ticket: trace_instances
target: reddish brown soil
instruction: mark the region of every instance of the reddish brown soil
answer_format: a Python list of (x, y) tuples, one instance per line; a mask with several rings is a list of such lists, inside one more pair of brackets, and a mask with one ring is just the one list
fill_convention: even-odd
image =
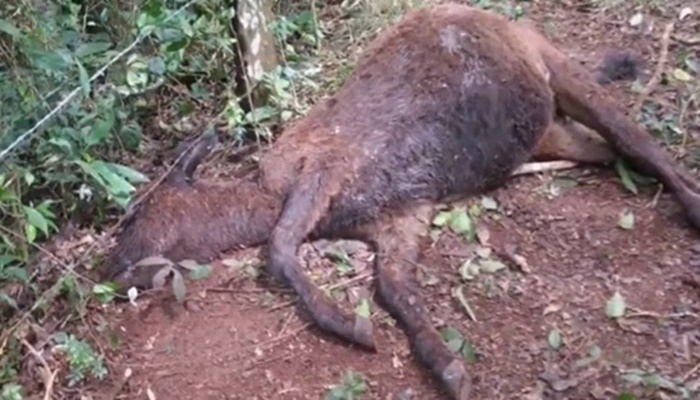
[[(642, 369), (674, 380), (686, 376), (700, 360), (700, 332), (698, 322), (700, 290), (683, 282), (692, 275), (694, 233), (685, 222), (679, 208), (666, 193), (654, 201), (656, 187), (646, 187), (637, 197), (624, 192), (614, 172), (599, 170), (566, 172), (575, 178), (576, 185), (562, 185), (561, 173), (517, 178), (492, 195), (499, 203), (499, 211), (482, 216), (478, 224), (489, 232), (488, 244), (500, 257), (511, 247), (529, 263), (528, 272), (509, 264), (509, 268), (467, 283), (465, 293), (477, 319), (471, 321), (450, 293), (460, 282), (459, 267), (474, 247), (448, 232), (426, 248), (419, 276), (423, 295), (430, 301), (435, 324), (456, 326), (475, 347), (479, 358), (469, 367), (475, 380), (474, 399), (611, 399), (625, 387), (639, 394), (639, 386), (629, 386), (620, 378), (626, 369)], [(290, 304), (296, 298), (277, 284), (217, 263), (209, 279), (189, 282), (186, 307), (176, 306), (172, 300), (139, 299), (138, 305), (111, 306), (103, 313), (121, 341), (116, 356), (110, 359), (112, 386), (127, 366), (134, 372), (118, 398), (146, 400), (148, 389), (159, 399), (320, 399), (350, 369), (365, 376), (368, 387), (360, 399), (406, 399), (409, 388), (415, 399), (444, 399), (434, 381), (412, 358), (404, 335), (376, 304), (372, 308), (379, 350), (375, 355), (348, 345), (309, 326), (306, 314)], [(593, 63), (606, 47), (631, 47), (643, 54), (648, 67), (654, 67), (662, 18), (651, 36), (637, 39), (625, 24), (631, 12), (594, 15), (576, 11), (568, 2), (536, 2), (528, 15), (544, 25), (549, 35), (578, 58)], [(303, 254), (319, 283), (352, 279), (337, 276), (332, 262), (319, 256), (317, 249), (307, 244)], [(628, 304), (627, 316), (620, 325), (605, 315), (605, 303), (618, 289)], [(361, 278), (369, 274), (367, 249), (355, 248), (354, 262)], [(547, 336), (554, 326), (561, 330), (564, 344), (557, 352), (548, 347)], [(633, 211), (636, 225), (630, 231), (616, 226), (623, 211)], [(587, 365), (576, 367), (594, 345), (602, 351), (599, 359)], [(240, 261), (258, 256), (256, 250), (246, 250), (226, 257)], [(357, 285), (372, 288), (370, 278), (356, 279)], [(618, 89), (620, 98), (635, 98), (628, 89)], [(700, 378), (700, 372), (687, 375), (687, 383)], [(353, 284), (339, 290), (345, 298)], [(668, 392), (666, 398), (681, 398)]]

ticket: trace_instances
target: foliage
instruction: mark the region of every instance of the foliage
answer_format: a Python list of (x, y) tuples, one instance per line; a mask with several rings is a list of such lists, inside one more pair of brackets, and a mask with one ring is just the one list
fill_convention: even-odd
[[(141, 156), (154, 140), (148, 129), (153, 125), (170, 134), (177, 131), (193, 132), (187, 121), (210, 109), (209, 123), (224, 123), (234, 142), (241, 143), (252, 136), (271, 140), (275, 125), (305, 111), (298, 100), (298, 91), (317, 89), (312, 78), (321, 70), (313, 60), (301, 54), (320, 41), (323, 34), (308, 10), (274, 20), (272, 28), (281, 43), (285, 63), (266, 75), (263, 83), (272, 93), (267, 104), (247, 112), (241, 105), (243, 95), (233, 91), (237, 46), (233, 25), (235, 10), (228, 0), (183, 0), (107, 1), (46, 0), (34, 2), (10, 2), (0, 6), (0, 155), (0, 295), (0, 324), (7, 329), (13, 316), (44, 310), (50, 302), (44, 297), (59, 294), (89, 302), (89, 292), (105, 301), (114, 297), (104, 284), (86, 291), (74, 265), (67, 266), (58, 277), (29, 267), (41, 243), (55, 234), (66, 219), (76, 218), (97, 227), (111, 220), (113, 215), (124, 209), (136, 191), (136, 186), (149, 180), (144, 173), (126, 165), (125, 157)], [(101, 356), (95, 356), (88, 344), (67, 333), (55, 337), (70, 365), (69, 380), (75, 384), (87, 376), (100, 377), (106, 373)], [(18, 366), (3, 343), (0, 385), (2, 399), (20, 398), (20, 387), (15, 384)], [(24, 296), (20, 300), (15, 291), (4, 290), (11, 285), (21, 285)], [(153, 114), (167, 115), (164, 122), (155, 123)], [(29, 130), (39, 122), (43, 122), (35, 132)], [(0, 339), (11, 335), (0, 330)], [(48, 290), (45, 282), (57, 282)]]

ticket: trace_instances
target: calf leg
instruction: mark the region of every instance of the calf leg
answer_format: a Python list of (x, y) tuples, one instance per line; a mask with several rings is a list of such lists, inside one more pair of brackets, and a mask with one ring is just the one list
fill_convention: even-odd
[(345, 312), (336, 303), (311, 281), (303, 271), (297, 256), (297, 252), (302, 243), (326, 213), (333, 193), (338, 188), (334, 188), (335, 183), (326, 178), (331, 173), (317, 172), (302, 177), (286, 201), (280, 216), (271, 233), (268, 249), (269, 268), (274, 276), (292, 286), (310, 313), (313, 320), (322, 330), (336, 334), (347, 340), (371, 349), (375, 349), (371, 323), (369, 319)]
[(376, 260), (377, 290), (390, 314), (400, 322), (418, 359), (438, 377), (452, 398), (459, 400), (468, 400), (471, 387), (471, 380), (460, 358), (449, 350), (438, 332), (433, 326), (423, 300), (411, 279), (419, 253), (419, 242), (421, 234), (429, 224), (431, 208), (426, 205), (407, 210), (405, 214), (390, 216), (370, 227), (370, 232), (377, 254)]
[(555, 118), (538, 143), (532, 157), (536, 161), (545, 161), (564, 160), (595, 164), (607, 164), (613, 162), (616, 156), (609, 144), (594, 132), (582, 125), (575, 122), (568, 122), (561, 118)]
[(645, 173), (654, 176), (673, 192), (684, 209), (689, 220), (696, 229), (700, 229), (700, 184), (678, 163), (646, 132), (633, 122), (589, 75), (583, 68), (571, 61), (562, 53), (535, 32), (531, 31), (530, 36), (537, 36), (541, 54), (550, 72), (550, 84), (555, 94), (558, 107), (567, 115), (597, 132), (615, 149), (616, 153), (624, 157)]

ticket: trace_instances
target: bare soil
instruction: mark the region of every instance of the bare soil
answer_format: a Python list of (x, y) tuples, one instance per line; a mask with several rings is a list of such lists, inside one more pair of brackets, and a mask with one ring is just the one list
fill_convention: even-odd
[[(417, 278), (437, 326), (454, 326), (476, 348), (477, 360), (468, 365), (475, 382), (474, 399), (612, 399), (625, 388), (640, 396), (645, 392), (621, 378), (629, 370), (642, 370), (687, 383), (700, 380), (696, 366), (700, 360), (700, 289), (691, 285), (700, 254), (697, 238), (671, 197), (648, 185), (636, 197), (623, 189), (614, 171), (598, 169), (578, 170), (517, 178), (490, 195), (498, 202), (498, 210), (485, 212), (479, 219), (481, 239), (508, 268), (463, 283), (458, 270), (477, 246), (445, 230), (436, 240), (426, 237), (426, 247)], [(134, 371), (117, 398), (145, 400), (150, 392), (160, 399), (320, 399), (351, 370), (363, 375), (368, 386), (359, 399), (445, 399), (429, 374), (413, 359), (404, 335), (382, 309), (371, 304), (379, 351), (374, 355), (327, 335), (310, 325), (305, 312), (294, 306), (295, 295), (266, 277), (256, 248), (224, 256), (225, 263), (216, 262), (208, 279), (188, 282), (187, 302), (181, 307), (165, 294), (140, 298), (137, 304), (109, 305), (101, 314), (120, 342), (110, 358), (111, 381), (91, 387), (112, 391), (126, 367)], [(592, 67), (607, 48), (629, 48), (641, 55), (648, 70), (654, 69), (664, 18), (654, 15), (654, 31), (644, 36), (626, 23), (633, 11), (620, 9), (594, 14), (568, 1), (534, 1), (527, 15), (539, 23), (547, 34), (574, 57)], [(318, 282), (341, 285), (333, 292), (350, 308), (363, 288), (373, 290), (369, 262), (373, 254), (353, 243), (327, 244), (304, 245), (303, 256), (308, 262), (308, 270)], [(339, 278), (337, 264), (322, 256), (323, 246), (342, 246), (351, 256), (356, 272)], [(625, 318), (618, 323), (605, 315), (606, 303), (617, 290), (628, 305)], [(637, 96), (626, 82), (613, 89), (623, 105), (630, 105)], [(451, 292), (460, 284), (476, 319), (470, 318)], [(632, 212), (635, 217), (634, 229), (626, 230), (617, 226), (621, 213)], [(554, 327), (560, 330), (563, 344), (557, 351), (548, 344), (548, 336)], [(697, 24), (679, 23), (677, 31), (697, 32)], [(660, 398), (682, 398), (676, 393), (666, 391)], [(515, 252), (528, 266), (511, 261)]]

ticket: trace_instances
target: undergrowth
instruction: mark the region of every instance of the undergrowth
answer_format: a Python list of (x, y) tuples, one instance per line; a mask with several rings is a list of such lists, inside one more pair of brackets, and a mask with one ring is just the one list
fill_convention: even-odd
[[(266, 74), (262, 83), (270, 94), (263, 105), (250, 110), (242, 94), (234, 92), (235, 63), (239, 50), (233, 25), (235, 10), (227, 0), (200, 0), (92, 1), (48, 0), (36, 2), (11, 2), (0, 7), (0, 267), (0, 399), (20, 399), (37, 388), (37, 382), (23, 380), (21, 371), (27, 364), (26, 354), (39, 354), (46, 348), (68, 365), (65, 381), (72, 387), (87, 378), (104, 379), (109, 369), (102, 354), (80, 339), (87, 330), (93, 332), (87, 315), (92, 299), (109, 300), (102, 287), (89, 280), (87, 270), (97, 268), (99, 260), (89, 248), (82, 257), (67, 260), (59, 257), (48, 247), (51, 238), (68, 222), (99, 231), (108, 228), (126, 207), (139, 184), (149, 182), (146, 171), (134, 166), (133, 159), (147, 158), (153, 150), (213, 126), (225, 131), (233, 145), (242, 145), (251, 139), (271, 141), (277, 125), (305, 111), (298, 101), (298, 93), (316, 90), (313, 79), (320, 69), (315, 61), (317, 43), (323, 35), (308, 2), (297, 5), (297, 10), (274, 19), (271, 26), (284, 62)], [(75, 334), (57, 328), (67, 320), (79, 321)], [(92, 250), (100, 247), (96, 240)]]

